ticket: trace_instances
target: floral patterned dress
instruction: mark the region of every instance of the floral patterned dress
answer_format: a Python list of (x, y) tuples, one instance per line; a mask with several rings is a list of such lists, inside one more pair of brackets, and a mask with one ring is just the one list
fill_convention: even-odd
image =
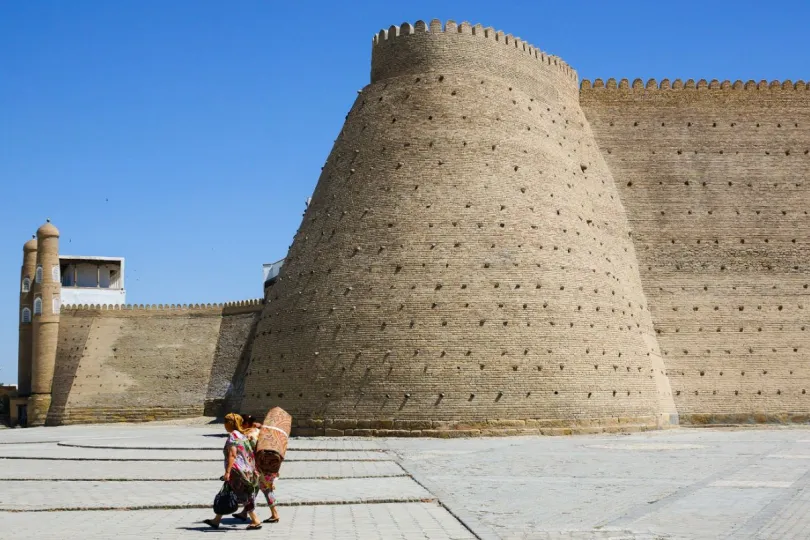
[(228, 483), (235, 494), (240, 504), (245, 505), (245, 510), (249, 512), (255, 510), (255, 498), (258, 487), (258, 477), (254, 460), (253, 445), (249, 438), (235, 430), (230, 433), (224, 448), (225, 465), (227, 469), (228, 456), (232, 448), (236, 448), (236, 454)]
[[(274, 507), (276, 504), (276, 500), (274, 492), (274, 481), (279, 477), (278, 473), (274, 473), (266, 475), (257, 470), (258, 482), (258, 487), (265, 497), (269, 507)], [(246, 434), (252, 443), (255, 450), (260, 432), (259, 428), (255, 427), (247, 431)]]

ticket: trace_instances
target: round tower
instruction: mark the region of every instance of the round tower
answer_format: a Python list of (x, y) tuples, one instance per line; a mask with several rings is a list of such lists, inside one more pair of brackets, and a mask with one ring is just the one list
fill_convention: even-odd
[(433, 436), (446, 429), (464, 430), (468, 435), (503, 429), (621, 429), (619, 423), (645, 430), (674, 418), (675, 411), (641, 284), (628, 223), (613, 180), (579, 104), (577, 75), (567, 64), (510, 35), (485, 27), (435, 21), (393, 27), (374, 36), (370, 85), (360, 91), (328, 159), (276, 284), (268, 290), (247, 373), (242, 408), (259, 415), (276, 404), (291, 412), (298, 426), (328, 434), (357, 429), (360, 434), (395, 434), (409, 429)]
[(32, 348), (33, 292), (33, 284), (37, 262), (37, 241), (35, 236), (23, 245), (23, 260), (21, 269), (20, 286), (19, 319), (18, 368), (18, 396), (27, 397), (31, 392)]
[(51, 390), (57, 347), (59, 324), (61, 282), (58, 250), (59, 230), (48, 221), (37, 230), (36, 266), (34, 272), (33, 296), (32, 301), (33, 323), (31, 387), (28, 410), (28, 422), (30, 426), (44, 425), (51, 400)]

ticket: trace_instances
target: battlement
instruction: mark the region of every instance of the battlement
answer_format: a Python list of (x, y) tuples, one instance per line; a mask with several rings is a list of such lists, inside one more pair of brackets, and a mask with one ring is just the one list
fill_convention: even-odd
[[(420, 20), (412, 24), (406, 22), (398, 26), (394, 25), (382, 30), (372, 38), (372, 81), (391, 76), (392, 72), (402, 67), (404, 63), (393, 62), (393, 66), (385, 68), (376, 59), (385, 45), (391, 46), (411, 42), (415, 36), (459, 38), (457, 54), (460, 62), (462, 57), (483, 56), (487, 49), (481, 48), (482, 42), (513, 49), (521, 54), (527, 59), (537, 62), (537, 66), (547, 66), (557, 70), (576, 85), (578, 80), (578, 73), (559, 57), (548, 54), (519, 38), (480, 24), (472, 25), (466, 21), (459, 24), (449, 19), (444, 25), (439, 19), (433, 19), (429, 24)], [(437, 59), (432, 55), (413, 54), (412, 52), (405, 57), (410, 61), (422, 62)], [(481, 65), (474, 63), (467, 67), (474, 69)], [(476, 40), (473, 47), (469, 46), (471, 40)], [(386, 61), (390, 61), (390, 56), (383, 55)]]
[(710, 81), (689, 79), (685, 81), (679, 79), (671, 80), (664, 78), (660, 82), (650, 78), (645, 84), (639, 77), (631, 83), (626, 78), (618, 81), (614, 78), (610, 78), (605, 82), (600, 77), (591, 82), (587, 79), (583, 79), (580, 86), (581, 90), (601, 89), (616, 90), (705, 90), (783, 90), (806, 91), (810, 90), (810, 82), (806, 83), (801, 80), (794, 83), (790, 80), (769, 82), (765, 80), (758, 81), (750, 80), (744, 82), (740, 80), (733, 81), (725, 80), (721, 82), (716, 79)]
[(164, 312), (175, 314), (186, 312), (207, 312), (213, 314), (218, 314), (224, 311), (235, 312), (260, 311), (264, 303), (264, 299), (249, 299), (245, 300), (222, 303), (206, 304), (130, 304), (123, 305), (91, 304), (64, 305), (61, 309), (62, 314), (75, 314), (79, 315), (83, 312), (141, 312), (153, 313)]

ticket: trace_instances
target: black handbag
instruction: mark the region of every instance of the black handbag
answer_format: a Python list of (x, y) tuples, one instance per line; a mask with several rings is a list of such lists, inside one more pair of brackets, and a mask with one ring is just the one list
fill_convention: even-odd
[(239, 506), (236, 494), (233, 491), (227, 482), (224, 482), (220, 492), (215, 497), (213, 505), (214, 513), (218, 515), (226, 515), (236, 512)]

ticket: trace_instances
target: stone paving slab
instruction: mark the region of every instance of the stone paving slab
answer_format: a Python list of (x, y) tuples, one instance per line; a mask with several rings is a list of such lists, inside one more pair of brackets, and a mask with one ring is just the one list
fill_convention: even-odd
[(145, 460), (222, 461), (222, 450), (217, 451), (209, 450), (191, 450), (182, 452), (159, 450), (125, 450), (91, 449), (64, 447), (59, 446), (55, 441), (46, 443), (12, 444), (0, 446), (0, 458), (72, 459), (95, 460)]
[[(26, 458), (49, 459), (103, 460), (198, 461), (219, 461), (223, 460), (221, 447), (215, 450), (134, 450), (90, 448), (80, 448), (60, 446), (56, 443), (42, 443), (38, 444), (0, 445), (0, 458)], [(290, 450), (287, 455), (285, 461), (382, 461), (391, 460), (392, 456), (380, 451), (319, 451), (315, 452)]]
[[(0, 510), (28, 511), (36, 510), (152, 508), (195, 507), (208, 508), (222, 485), (220, 481), (187, 481), (183, 482), (145, 481), (54, 482), (50, 483), (30, 482), (0, 481)], [(296, 480), (288, 479), (279, 484), (276, 494), (280, 505), (305, 504), (345, 503), (370, 501), (377, 502), (404, 502), (436, 499), (430, 493), (408, 477), (389, 478), (345, 479), (333, 480)]]
[(685, 429), (612, 436), (542, 437), (490, 440), (450, 440), (386, 439), (385, 444), (401, 461), (402, 466), (482, 538), (580, 538), (755, 539), (810, 538), (810, 497), (801, 498), (810, 491), (810, 461), (777, 457), (810, 455), (809, 431), (805, 429), (739, 430)]
[[(0, 457), (0, 480), (32, 479), (37, 480), (51, 479), (64, 481), (70, 479), (88, 480), (97, 479), (124, 480), (216, 480), (222, 473), (221, 463), (203, 462), (160, 462), (140, 461), (130, 462), (98, 461), (92, 462), (60, 460), (4, 460)], [(398, 464), (392, 461), (309, 461), (305, 462), (284, 462), (281, 471), (283, 480), (299, 478), (338, 478), (402, 476), (407, 474)]]
[(555, 531), (547, 531), (531, 530), (518, 533), (511, 533), (507, 536), (501, 537), (510, 540), (689, 540), (689, 537), (683, 536), (673, 536), (669, 535), (663, 536), (652, 533), (642, 533), (635, 531), (616, 529), (584, 530), (567, 529)]
[(787, 487), (800, 478), (810, 470), (810, 464), (805, 462), (795, 462), (789, 467), (785, 467), (784, 463), (770, 459), (763, 459), (732, 472), (724, 477), (722, 481), (731, 482), (772, 482), (782, 484), (787, 484)]
[(691, 493), (689, 497), (680, 498), (663, 508), (655, 509), (627, 526), (634, 530), (646, 530), (653, 533), (664, 534), (668, 531), (688, 531), (689, 537), (698, 540), (714, 540), (724, 537), (736, 527), (743, 523), (776, 496), (780, 490), (772, 488), (740, 489), (717, 487), (707, 487)]
[[(225, 433), (221, 425), (205, 426), (186, 426), (176, 427), (147, 424), (126, 425), (114, 424), (103, 424), (99, 425), (67, 426), (42, 428), (10, 429), (0, 431), (0, 448), (7, 444), (22, 444), (52, 442), (94, 447), (110, 448), (201, 449), (221, 449), (224, 443)], [(289, 448), (299, 450), (377, 450), (381, 448), (379, 439), (371, 438), (321, 437), (291, 437)]]
[[(526, 477), (522, 478), (477, 474), (464, 478), (455, 478), (451, 476), (432, 476), (426, 486), (443, 501), (450, 500), (450, 510), (455, 511), (459, 508), (454, 502), (467, 499), (464, 509), (473, 511), (478, 522), (499, 537), (507, 537), (518, 532), (574, 529), (581, 530), (609, 524), (637, 506), (641, 502), (653, 501), (675, 493), (678, 487), (662, 482), (657, 483), (628, 479), (622, 481), (600, 480), (557, 479)], [(477, 503), (482, 492), (486, 493), (486, 501), (480, 501), (481, 507)], [(438, 486), (451, 486), (453, 495)]]
[[(63, 441), (58, 441), (58, 445), (68, 447), (87, 448), (120, 449), (169, 450), (175, 451), (196, 450), (221, 450), (225, 441), (225, 437), (211, 437), (207, 440), (200, 438), (192, 438), (173, 440), (153, 440), (155, 438), (137, 437), (126, 439), (71, 439)], [(289, 450), (303, 451), (382, 451), (378, 443), (373, 441), (362, 441), (340, 440), (322, 441), (304, 440), (292, 438), (288, 447)]]
[[(180, 540), (229, 534), (235, 538), (243, 536), (286, 540), (316, 539), (320, 540), (341, 539), (374, 540), (409, 539), (432, 540), (468, 540), (476, 538), (444, 509), (435, 503), (399, 503), (391, 504), (318, 506), (304, 506), (279, 509), (281, 520), (278, 524), (264, 524), (262, 531), (250, 535), (242, 531), (245, 526), (229, 518), (224, 519), (221, 530), (213, 531), (200, 522), (212, 516), (204, 509), (153, 510), (145, 511), (93, 511), (37, 513), (35, 519), (28, 513), (0, 513), (3, 540), (21, 540), (54, 538), (57, 530), (59, 540), (164, 540)], [(266, 509), (260, 509), (260, 517), (265, 517)]]

